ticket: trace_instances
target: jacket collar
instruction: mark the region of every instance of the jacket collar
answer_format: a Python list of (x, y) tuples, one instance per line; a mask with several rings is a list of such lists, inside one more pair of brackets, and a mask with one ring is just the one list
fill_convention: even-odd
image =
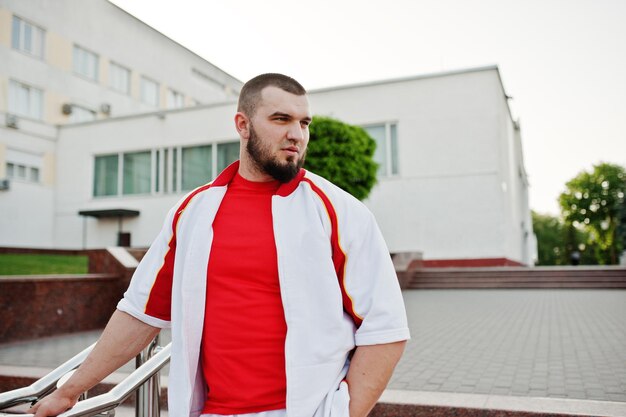
[[(214, 186), (228, 186), (238, 171), (240, 160), (234, 162), (224, 169), (214, 180), (211, 185)], [(306, 174), (306, 169), (300, 169), (300, 170), (294, 179), (287, 183), (281, 184), (275, 194), (284, 198), (294, 192)]]

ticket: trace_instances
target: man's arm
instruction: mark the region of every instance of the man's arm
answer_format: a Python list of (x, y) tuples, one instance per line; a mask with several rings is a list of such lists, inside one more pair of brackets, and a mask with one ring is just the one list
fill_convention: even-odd
[(358, 346), (352, 358), (346, 379), (348, 383), (350, 398), (349, 413), (351, 417), (365, 417), (374, 406), (385, 388), (404, 350), (406, 341), (384, 344)]
[(81, 394), (94, 386), (111, 373), (126, 363), (146, 347), (155, 336), (159, 333), (160, 329), (146, 324), (124, 312), (116, 310), (112, 316), (97, 344), (82, 364), (67, 382), (51, 394), (43, 399), (30, 409), (27, 413), (35, 413), (35, 417), (55, 416), (74, 406)]

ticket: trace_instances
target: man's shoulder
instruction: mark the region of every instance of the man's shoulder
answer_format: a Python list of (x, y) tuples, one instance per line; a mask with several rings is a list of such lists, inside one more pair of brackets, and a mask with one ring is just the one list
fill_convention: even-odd
[(359, 200), (346, 191), (325, 178), (319, 175), (307, 170), (303, 180), (311, 185), (311, 189), (315, 192), (324, 194), (334, 206), (343, 207), (352, 210), (361, 211), (365, 213), (369, 213), (369, 209)]

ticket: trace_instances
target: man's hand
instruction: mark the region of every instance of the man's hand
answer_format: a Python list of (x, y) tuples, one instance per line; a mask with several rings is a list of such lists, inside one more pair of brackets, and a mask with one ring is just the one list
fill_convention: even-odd
[(358, 346), (352, 358), (346, 379), (348, 383), (350, 398), (350, 417), (365, 417), (374, 406), (387, 385), (392, 373), (404, 350), (406, 341), (378, 345)]
[(145, 348), (161, 329), (146, 324), (124, 312), (116, 310), (112, 316), (97, 344), (74, 374), (58, 389), (33, 406), (28, 412), (35, 413), (36, 417), (44, 417), (55, 416), (64, 412), (75, 405), (79, 396), (90, 389), (111, 373), (121, 367)]
[(35, 417), (40, 417), (55, 416), (64, 412), (74, 406), (77, 402), (77, 398), (65, 395), (62, 389), (58, 389), (51, 394), (45, 397), (28, 410), (26, 413), (35, 414)]

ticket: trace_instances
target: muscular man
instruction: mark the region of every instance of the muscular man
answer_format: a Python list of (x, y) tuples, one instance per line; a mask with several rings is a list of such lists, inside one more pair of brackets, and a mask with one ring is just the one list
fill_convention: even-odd
[(225, 169), (214, 181), (189, 193), (169, 212), (163, 228), (135, 272), (129, 288), (90, 356), (67, 383), (33, 407), (36, 417), (55, 415), (73, 406), (78, 396), (138, 353), (163, 328), (172, 327), (172, 352), (169, 383), (169, 414), (174, 417), (200, 416), (329, 417), (364, 417), (371, 410), (388, 381), (409, 336), (403, 302), (389, 254), (372, 214), (359, 201), (324, 179), (303, 169), (311, 119), (306, 91), (297, 81), (280, 74), (261, 74), (243, 86), (234, 123), (240, 138), (240, 160)]

